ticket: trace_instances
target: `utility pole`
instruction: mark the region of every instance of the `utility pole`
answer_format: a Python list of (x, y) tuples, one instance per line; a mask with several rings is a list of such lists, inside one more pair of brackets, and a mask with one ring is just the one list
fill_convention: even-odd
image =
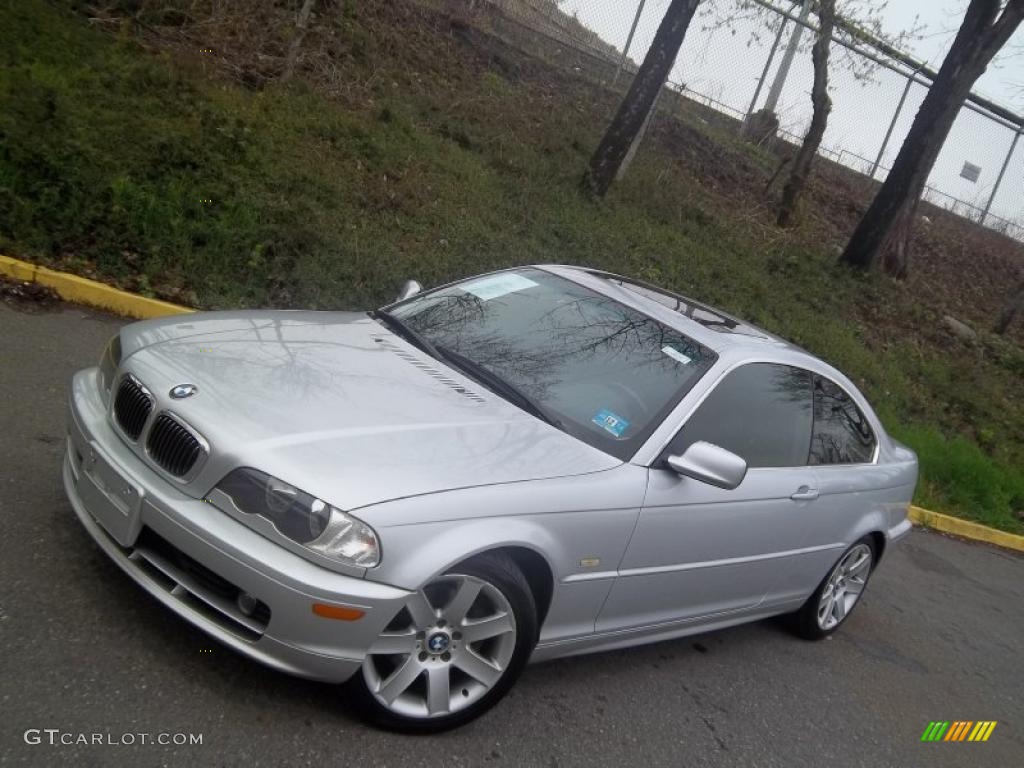
[(772, 64), (784, 31), (786, 26), (787, 20), (785, 17), (781, 17), (781, 21), (768, 56), (744, 119), (744, 130), (749, 124), (749, 120), (754, 111), (762, 89)]
[(633, 38), (645, 4), (646, 0), (639, 0), (637, 10), (620, 59), (616, 70), (611, 81), (611, 85), (614, 86), (626, 62)]
[(295, 31), (287, 55), (285, 67), (281, 77), (282, 81), (288, 81), (293, 75), (295, 70), (300, 48), (306, 31), (314, 2), (313, 0), (304, 0), (298, 14)]
[(795, 25), (786, 50), (780, 63), (779, 69), (769, 91), (765, 104), (762, 109), (766, 112), (775, 113), (777, 105), (786, 81), (811, 9), (812, 0), (804, 0), (798, 21)]
[(644, 122), (640, 131), (635, 138), (631, 145), (616, 174), (616, 181), (621, 180), (635, 158), (636, 154), (648, 131), (652, 120), (656, 113), (663, 93), (668, 84), (666, 84), (658, 93)]

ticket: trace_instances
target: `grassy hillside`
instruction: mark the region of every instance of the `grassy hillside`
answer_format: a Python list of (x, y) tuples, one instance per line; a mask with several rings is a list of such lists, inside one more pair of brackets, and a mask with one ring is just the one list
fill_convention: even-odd
[(950, 313), (982, 330), (994, 318), (1001, 292), (1024, 261), (1013, 242), (942, 215), (922, 230), (914, 276), (906, 285), (851, 273), (836, 265), (835, 253), (871, 192), (835, 169), (826, 169), (800, 231), (779, 233), (763, 190), (776, 161), (686, 112), (660, 122), (631, 174), (602, 205), (589, 204), (576, 193), (579, 175), (617, 98), (581, 73), (525, 55), (458, 15), (440, 13), (404, 0), (337, 2), (324, 9), (304, 42), (301, 74), (287, 85), (277, 79), (291, 32), (290, 14), (270, 2), (226, 4), (111, 2), (109, 13), (88, 20), (72, 3), (0, 0), (0, 251), (95, 276), (144, 293), (207, 308), (250, 306), (353, 308), (382, 303), (410, 276), (430, 284), (497, 267), (540, 261), (583, 263), (641, 277), (719, 304), (809, 348), (848, 372), (864, 387), (892, 433), (919, 451), (923, 470), (921, 504), (1024, 533), (1024, 353), (1021, 333), (1003, 340), (981, 332), (979, 344), (966, 345), (942, 330), (941, 317)]

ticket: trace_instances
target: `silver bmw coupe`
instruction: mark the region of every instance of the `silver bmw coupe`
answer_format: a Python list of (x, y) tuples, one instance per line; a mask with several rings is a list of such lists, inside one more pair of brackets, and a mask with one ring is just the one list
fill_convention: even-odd
[(370, 720), (390, 728), (431, 732), (465, 723), (496, 703), (531, 661), (658, 641), (788, 613), (796, 633), (812, 640), (833, 633), (851, 614), (886, 549), (910, 529), (906, 515), (918, 474), (915, 454), (889, 437), (858, 388), (834, 368), (791, 344), (713, 308), (641, 282), (586, 268), (540, 266), (500, 271), (423, 292), (410, 281), (398, 302), (373, 312), (256, 311), (201, 313), (130, 324), (111, 340), (98, 366), (76, 373), (71, 386), (64, 485), (79, 521), (111, 559), (158, 600), (226, 645), (277, 670), (347, 685)]

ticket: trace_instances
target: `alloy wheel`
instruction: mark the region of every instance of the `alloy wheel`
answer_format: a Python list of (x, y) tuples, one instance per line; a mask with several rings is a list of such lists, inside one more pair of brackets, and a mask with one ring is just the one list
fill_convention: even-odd
[(850, 549), (833, 570), (819, 600), (817, 612), (818, 627), (823, 630), (831, 630), (842, 622), (853, 608), (863, 592), (870, 574), (873, 556), (871, 548), (865, 543), (860, 543)]
[(435, 580), (408, 598), (404, 607), (379, 636), (368, 652), (362, 670), (367, 688), (379, 703), (394, 714), (414, 718), (431, 718), (452, 714), (472, 705), (485, 696), (502, 678), (514, 654), (517, 634), (514, 612), (507, 598), (496, 586), (476, 576), (449, 574)]

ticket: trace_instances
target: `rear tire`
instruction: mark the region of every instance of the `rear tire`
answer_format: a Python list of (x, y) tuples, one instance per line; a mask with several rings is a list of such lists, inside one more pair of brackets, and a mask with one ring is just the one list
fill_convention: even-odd
[(390, 730), (418, 733), (440, 732), (463, 725), (486, 712), (508, 692), (524, 668), (538, 638), (537, 611), (528, 581), (510, 557), (502, 553), (487, 553), (462, 563), (414, 593), (367, 653), (362, 667), (348, 684), (362, 714), (373, 724)]
[(804, 639), (815, 641), (825, 638), (839, 629), (859, 603), (876, 562), (876, 551), (873, 537), (869, 535), (857, 541), (846, 550), (805, 603), (792, 617), (792, 625), (795, 632)]

